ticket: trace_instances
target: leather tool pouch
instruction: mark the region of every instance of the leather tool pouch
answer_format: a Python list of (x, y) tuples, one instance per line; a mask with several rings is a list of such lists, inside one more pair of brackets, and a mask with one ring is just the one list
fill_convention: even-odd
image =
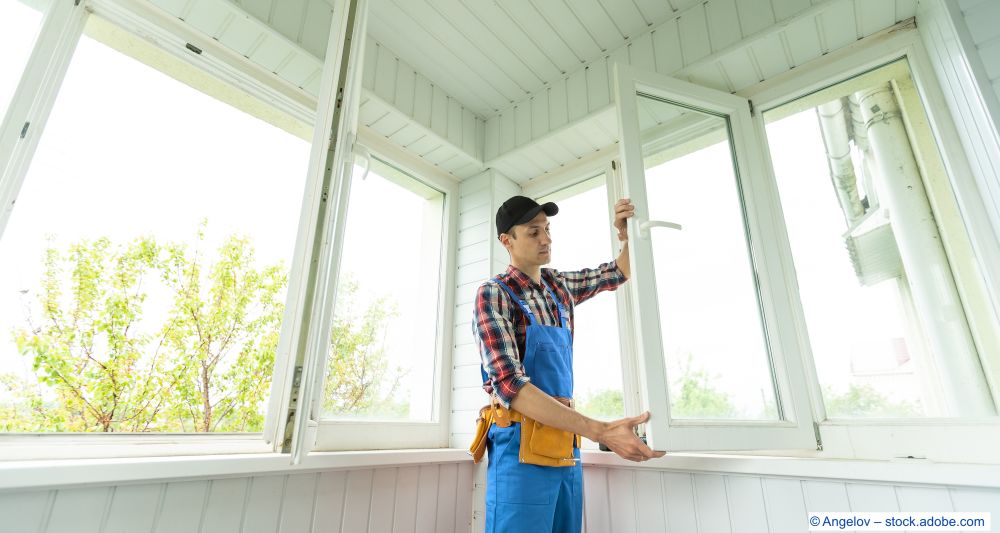
[(572, 433), (548, 426), (526, 417), (521, 425), (520, 462), (544, 466), (574, 466), (576, 462), (573, 451), (574, 437)]
[(485, 453), (487, 446), (487, 440), (489, 429), (493, 423), (493, 411), (490, 405), (482, 407), (476, 422), (476, 428), (474, 437), (469, 449), (469, 453), (473, 456), (474, 463), (479, 463), (482, 459)]
[(491, 404), (481, 408), (477, 423), (475, 435), (469, 449), (475, 463), (481, 460), (486, 451), (489, 429), (493, 423), (502, 428), (508, 427), (514, 422), (520, 423), (520, 438), (519, 459), (521, 463), (543, 466), (573, 466), (577, 463), (574, 454), (574, 440), (579, 447), (579, 437), (567, 432), (550, 426), (546, 426), (515, 411), (511, 411), (492, 399)]

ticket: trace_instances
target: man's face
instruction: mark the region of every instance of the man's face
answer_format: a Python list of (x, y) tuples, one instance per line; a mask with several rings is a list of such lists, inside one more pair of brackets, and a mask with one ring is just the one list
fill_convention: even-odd
[(512, 262), (525, 266), (539, 266), (547, 264), (551, 261), (551, 240), (547, 215), (541, 211), (537, 216), (527, 223), (514, 226), (511, 230), (513, 236), (509, 234), (502, 234), (501, 241), (510, 253)]

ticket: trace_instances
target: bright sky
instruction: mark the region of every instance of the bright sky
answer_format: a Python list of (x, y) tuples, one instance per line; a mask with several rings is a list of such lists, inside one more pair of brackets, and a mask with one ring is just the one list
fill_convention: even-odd
[[(200, 219), (209, 218), (207, 248), (212, 251), (224, 236), (234, 232), (251, 236), (260, 264), (290, 263), (302, 198), (309, 143), (217, 101), (85, 37), (81, 41), (0, 244), (0, 372), (30, 373), (30, 364), (16, 352), (7, 332), (25, 322), (21, 291), (36, 294), (46, 236), (55, 236), (57, 246), (105, 235), (120, 243), (147, 233), (164, 239), (192, 242)], [(657, 269), (661, 295), (670, 303), (664, 326), (669, 351), (696, 354), (696, 363), (750, 411), (769, 387), (755, 321), (754, 297), (739, 228), (741, 224), (729, 160), (719, 144), (661, 166), (649, 174), (653, 216), (685, 224), (681, 234), (658, 233)], [(809, 110), (771, 125), (767, 129), (794, 254), (813, 347), (822, 383), (845, 388), (851, 374), (852, 354), (885, 358), (887, 338), (902, 336), (902, 322), (890, 288), (860, 289), (843, 249), (843, 221), (834, 197), (815, 115)], [(366, 299), (388, 294), (396, 298), (403, 316), (436, 314), (436, 303), (420, 295), (411, 264), (399, 262), (400, 257), (415, 257), (425, 242), (385, 219), (386, 211), (397, 221), (423, 217), (424, 201), (375, 175), (354, 182), (343, 268), (357, 276)], [(573, 270), (611, 260), (618, 248), (610, 244), (608, 202), (603, 186), (560, 201), (561, 213), (553, 219), (553, 268)], [(577, 394), (622, 386), (613, 294), (602, 294), (577, 310)], [(16, 1), (0, 4), (0, 112), (4, 112), (39, 27), (40, 14)], [(409, 387), (414, 396), (426, 395), (432, 382), (427, 365), (413, 364), (426, 356), (412, 353), (416, 334), (413, 320), (397, 320), (386, 340), (393, 365), (410, 368)]]

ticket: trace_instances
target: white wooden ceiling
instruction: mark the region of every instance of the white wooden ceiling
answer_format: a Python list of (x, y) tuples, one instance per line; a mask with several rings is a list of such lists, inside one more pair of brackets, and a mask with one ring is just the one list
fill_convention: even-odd
[[(470, 177), (485, 167), (494, 167), (519, 183), (544, 177), (612, 145), (617, 138), (610, 73), (614, 63), (626, 63), (729, 92), (744, 89), (915, 15), (917, 0), (370, 0), (361, 118), (363, 126), (459, 178)], [(148, 0), (312, 96), (316, 95), (333, 0)]]

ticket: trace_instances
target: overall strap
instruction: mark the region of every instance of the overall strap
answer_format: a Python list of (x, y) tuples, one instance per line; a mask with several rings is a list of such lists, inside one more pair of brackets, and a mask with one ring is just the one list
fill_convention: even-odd
[[(528, 306), (526, 301), (518, 297), (509, 286), (503, 283), (499, 278), (495, 277), (490, 280), (495, 282), (508, 293), (512, 300), (518, 304), (522, 311), (528, 318), (530, 325), (535, 325), (535, 317)], [(482, 377), (484, 383), (488, 380), (488, 376), (481, 364), (480, 369)]]
[(526, 301), (515, 294), (512, 289), (498, 278), (496, 277), (491, 279), (505, 290), (509, 294), (513, 301), (517, 303), (525, 315), (528, 317), (530, 325), (535, 325), (536, 323), (535, 318)]
[(562, 302), (557, 295), (542, 278), (541, 280), (543, 285), (557, 305), (558, 316), (559, 322), (563, 328), (568, 328), (569, 319), (567, 315), (566, 310)]

